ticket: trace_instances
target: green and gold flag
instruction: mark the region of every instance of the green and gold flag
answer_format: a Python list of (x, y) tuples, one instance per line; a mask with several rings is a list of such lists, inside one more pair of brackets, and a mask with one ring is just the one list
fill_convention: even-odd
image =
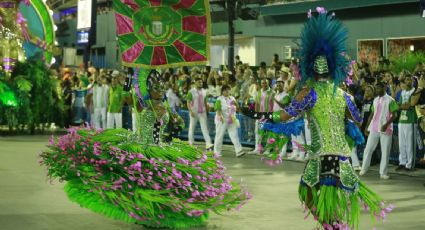
[(210, 19), (209, 4), (208, 0), (113, 0), (113, 7), (115, 12), (118, 40), (124, 66), (132, 67), (151, 68), (184, 66), (205, 64), (209, 58), (210, 24)]

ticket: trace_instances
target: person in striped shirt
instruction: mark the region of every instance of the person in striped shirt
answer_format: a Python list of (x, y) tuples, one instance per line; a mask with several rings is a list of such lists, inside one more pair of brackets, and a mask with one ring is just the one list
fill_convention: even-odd
[(204, 139), (206, 143), (206, 149), (211, 149), (213, 146), (209, 133), (207, 123), (207, 115), (208, 111), (207, 100), (207, 91), (201, 87), (204, 85), (202, 79), (199, 75), (195, 77), (195, 83), (196, 87), (191, 89), (187, 95), (187, 106), (190, 113), (190, 120), (188, 136), (190, 146), (194, 144), (194, 131), (197, 124), (198, 120), (200, 121), (201, 128)]
[[(261, 82), (261, 89), (259, 90), (255, 99), (255, 111), (258, 112), (273, 112), (274, 99), (274, 95), (273, 91), (270, 87), (270, 83), (268, 79), (263, 79)], [(255, 126), (255, 149), (252, 151), (248, 153), (250, 154), (259, 154), (262, 152), (261, 137), (259, 133), (260, 121), (256, 119)]]

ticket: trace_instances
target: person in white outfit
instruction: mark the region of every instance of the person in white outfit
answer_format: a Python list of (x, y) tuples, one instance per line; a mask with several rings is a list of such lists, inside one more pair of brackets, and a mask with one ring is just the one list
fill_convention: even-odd
[(170, 85), (169, 88), (166, 93), (167, 100), (170, 106), (171, 111), (174, 113), (178, 112), (181, 104), (181, 101), (179, 97), (177, 96), (178, 92), (178, 86), (174, 86)]
[(106, 84), (107, 80), (105, 76), (101, 75), (97, 77), (95, 86), (93, 88), (93, 104), (94, 110), (93, 123), (95, 128), (98, 129), (105, 129), (106, 127), (106, 123), (107, 119), (106, 115), (107, 113), (107, 109), (109, 92), (109, 88)]
[(399, 148), (399, 167), (395, 170), (400, 170), (404, 169), (408, 171), (412, 169), (414, 165), (413, 164), (414, 156), (415, 140), (414, 136), (415, 128), (417, 120), (417, 115), (414, 106), (411, 106), (411, 100), (412, 94), (416, 91), (412, 84), (412, 75), (408, 74), (400, 81), (405, 84), (405, 89), (401, 91), (400, 102), (400, 114), (398, 126)]
[[(279, 78), (276, 82), (276, 83), (275, 87), (276, 91), (274, 98), (274, 102), (273, 109), (274, 112), (282, 111), (284, 107), (288, 104), (289, 104), (291, 98), (285, 89), (285, 82), (281, 79)], [(281, 149), (279, 154), (283, 157), (286, 157), (287, 146), (287, 142), (285, 145), (283, 145)], [(263, 153), (267, 155), (271, 150), (270, 149), (266, 149), (265, 153)]]
[(241, 157), (246, 153), (242, 151), (242, 147), (239, 140), (238, 129), (240, 126), (239, 120), (236, 117), (236, 112), (238, 108), (237, 102), (233, 96), (229, 96), (230, 91), (230, 87), (228, 85), (224, 85), (221, 90), (221, 96), (217, 100), (215, 104), (216, 116), (215, 118), (216, 132), (214, 144), (214, 153), (220, 157), (222, 148), (223, 140), (226, 130), (227, 130), (230, 138), (234, 146), (236, 157)]
[(392, 141), (393, 125), (393, 120), (395, 119), (398, 106), (394, 99), (385, 92), (385, 87), (384, 83), (378, 83), (376, 86), (376, 91), (378, 95), (374, 100), (371, 110), (373, 115), (369, 116), (366, 134), (369, 133), (363, 157), (362, 169), (359, 174), (364, 175), (368, 170), (373, 153), (379, 141), (380, 142), (382, 155), (380, 165), (380, 179), (389, 179), (387, 172), (388, 164)]
[(198, 75), (195, 79), (195, 83), (196, 87), (190, 90), (187, 96), (187, 106), (190, 113), (190, 121), (188, 135), (189, 144), (192, 145), (194, 144), (194, 131), (196, 127), (198, 119), (200, 123), (203, 136), (206, 143), (206, 149), (209, 149), (213, 147), (209, 133), (207, 123), (207, 115), (208, 111), (207, 102), (207, 91), (202, 88), (203, 84), (202, 78)]
[[(255, 99), (255, 111), (260, 112), (272, 112), (274, 103), (273, 102), (274, 97), (274, 93), (272, 89), (270, 87), (270, 83), (268, 79), (263, 79), (261, 82), (261, 90), (258, 91), (256, 96)], [(261, 143), (261, 137), (259, 131), (261, 125), (259, 120), (255, 120), (255, 149), (247, 154), (254, 154), (252, 155), (261, 154), (263, 151)]]
[(107, 127), (108, 129), (115, 128), (122, 128), (122, 114), (123, 96), (124, 96), (123, 92), (123, 88), (118, 79), (117, 74), (116, 76), (112, 78), (112, 83), (110, 88), (109, 89), (109, 100), (107, 118)]

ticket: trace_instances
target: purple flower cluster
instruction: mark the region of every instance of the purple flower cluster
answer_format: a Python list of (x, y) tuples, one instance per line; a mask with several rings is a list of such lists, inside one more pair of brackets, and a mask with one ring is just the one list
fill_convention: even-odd
[[(225, 168), (221, 162), (205, 153), (199, 152), (198, 157), (185, 157), (185, 155), (176, 158), (172, 155), (168, 156), (161, 153), (162, 158), (149, 157), (155, 151), (168, 151), (164, 149), (146, 147), (146, 152), (133, 152), (127, 148), (121, 148), (120, 144), (94, 141), (96, 135), (103, 134), (92, 130), (69, 130), (68, 134), (58, 138), (56, 142), (52, 136), (49, 142), (49, 151), (44, 152), (40, 155), (42, 159), (41, 163), (48, 167), (48, 176), (52, 178), (57, 177), (62, 180), (70, 180), (79, 179), (91, 189), (87, 192), (98, 193), (108, 201), (124, 209), (130, 217), (140, 221), (167, 218), (167, 211), (183, 213), (190, 217), (200, 216), (209, 211), (216, 211), (234, 208), (240, 208), (251, 196), (248, 192), (241, 190), (231, 182), (231, 178), (225, 175)], [(158, 191), (157, 199), (158, 205), (154, 212), (148, 212), (149, 208), (130, 201), (138, 199), (150, 199), (139, 190), (152, 192)], [(80, 136), (81, 131), (86, 134)], [(162, 203), (160, 198), (165, 199)]]

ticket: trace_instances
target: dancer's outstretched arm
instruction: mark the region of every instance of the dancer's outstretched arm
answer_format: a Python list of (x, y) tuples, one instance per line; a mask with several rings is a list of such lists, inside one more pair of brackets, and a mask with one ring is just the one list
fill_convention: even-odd
[(255, 119), (263, 120), (272, 122), (276, 122), (287, 121), (294, 117), (296, 117), (301, 114), (311, 109), (315, 104), (317, 99), (317, 95), (313, 88), (306, 87), (299, 91), (297, 95), (294, 98), (289, 105), (285, 107), (283, 111), (275, 112), (256, 112), (247, 108), (243, 108), (243, 112), (245, 115)]

